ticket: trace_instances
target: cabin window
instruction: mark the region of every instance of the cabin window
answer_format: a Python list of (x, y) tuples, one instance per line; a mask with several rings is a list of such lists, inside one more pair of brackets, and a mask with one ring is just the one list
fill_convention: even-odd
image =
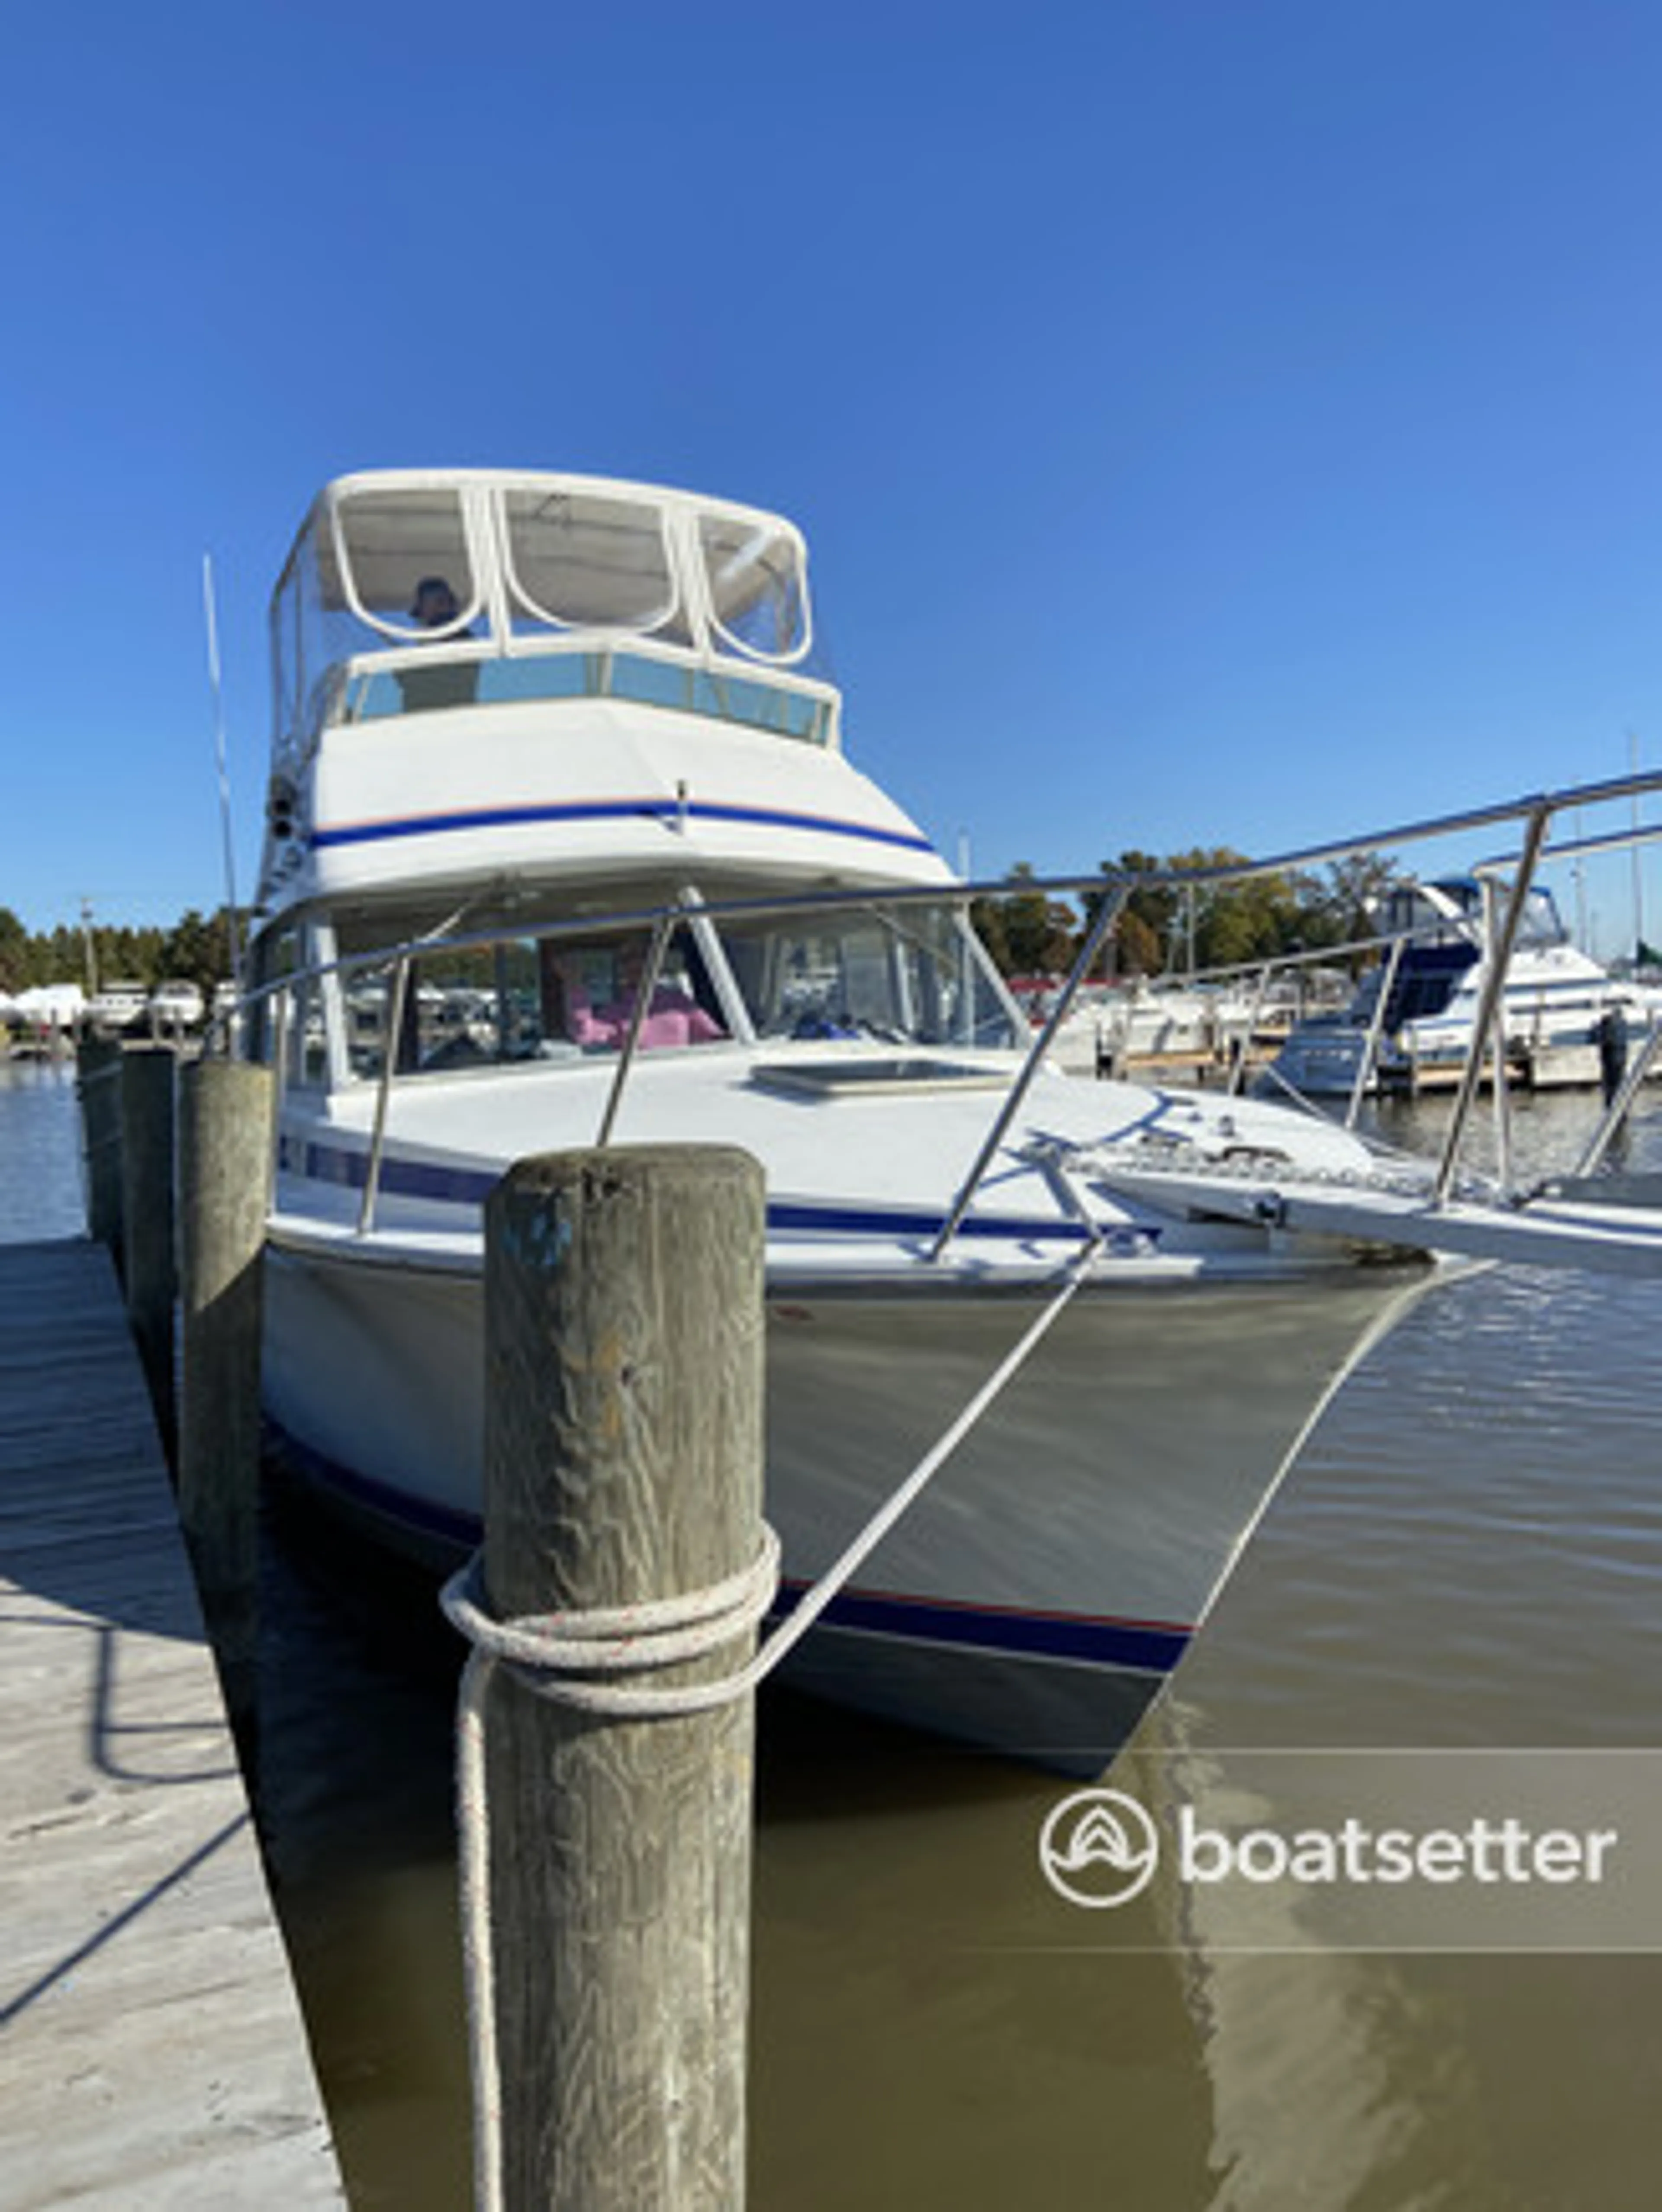
[(289, 1087), (320, 1087), (326, 1081), (328, 1058), (322, 1003), (317, 976), (298, 978), (287, 994), (286, 1082)]
[(810, 641), (804, 558), (800, 541), (779, 525), (707, 514), (698, 520), (699, 544), (713, 618), (719, 635), (728, 643), (750, 657), (778, 663), (794, 662), (807, 654)]
[[(545, 942), (541, 951), (542, 1003), (545, 1048), (575, 1047), (586, 1054), (620, 1052), (627, 1040), (648, 962), (649, 935), (638, 931), (579, 940), (557, 939)], [(718, 994), (691, 930), (681, 927), (669, 935), (649, 1001), (640, 1024), (636, 1049), (648, 1052), (727, 1041), (728, 1030)]]
[(954, 908), (921, 905), (870, 908), (856, 915), (816, 918), (790, 917), (722, 925), (722, 945), (758, 1036), (1005, 1047), (1024, 1041), (1021, 1022), (993, 975), (982, 948)]
[[(454, 640), (473, 635), (483, 607), (461, 492), (455, 486), (346, 492), (333, 508), (333, 535), (320, 552), (325, 605), (346, 606), (376, 635), (362, 642)], [(423, 585), (445, 585), (456, 607), (452, 619), (433, 624), (418, 609), (432, 605), (434, 597), (421, 598)]]
[(508, 489), (502, 495), (502, 506), (513, 623), (516, 631), (544, 626), (656, 630), (668, 624), (677, 641), (686, 642), (685, 623), (670, 623), (677, 610), (677, 594), (661, 512), (645, 502), (584, 492)]
[(540, 1042), (534, 950), (521, 941), (506, 940), (484, 946), (438, 947), (411, 962), (395, 1070), (402, 1075), (451, 1072), (535, 1057)]
[[(507, 939), (484, 946), (435, 947), (411, 958), (393, 1048), (395, 1074), (455, 1073), (490, 1065), (615, 1054), (623, 1048), (649, 939), (639, 931), (578, 939)], [(725, 1040), (728, 1034), (719, 996), (690, 931), (679, 929), (666, 948), (651, 1005), (642, 1022), (637, 1048), (648, 1052)], [(393, 969), (352, 983), (344, 998), (349, 1066), (360, 1078), (378, 1078), (384, 1063), (395, 1000)]]
[(342, 1021), (346, 1066), (350, 1075), (366, 1079), (378, 1078), (384, 1063), (388, 992), (387, 975), (357, 971), (344, 982), (341, 995)]
[(247, 1048), (250, 1058), (262, 1064), (273, 1065), (281, 1052), (291, 1072), (295, 1065), (293, 1044), (298, 992), (294, 988), (281, 990), (272, 988), (301, 965), (301, 937), (298, 927), (290, 923), (268, 933), (258, 940), (253, 951), (252, 974), (258, 995), (252, 1000), (248, 1014)]

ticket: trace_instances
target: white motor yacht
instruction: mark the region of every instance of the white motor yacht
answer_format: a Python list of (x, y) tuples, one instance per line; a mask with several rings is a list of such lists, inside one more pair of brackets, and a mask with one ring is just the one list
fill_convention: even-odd
[(93, 1029), (104, 1035), (119, 1035), (137, 1029), (146, 1018), (149, 997), (148, 987), (136, 981), (107, 981), (94, 994), (87, 1006), (87, 1016)]
[(169, 979), (158, 985), (149, 999), (148, 1010), (152, 1026), (161, 1030), (176, 1032), (198, 1026), (204, 1018), (204, 1003), (200, 987), (188, 979)]
[[(1312, 1096), (1352, 1094), (1361, 1076), (1364, 1091), (1415, 1091), (1456, 1084), (1471, 1050), (1488, 968), (1482, 884), (1473, 877), (1452, 878), (1395, 887), (1382, 915), (1385, 957), (1363, 976), (1348, 1008), (1295, 1026), (1276, 1060), (1276, 1073), (1296, 1090)], [(1538, 1089), (1598, 1085), (1604, 1075), (1612, 1043), (1637, 1036), (1662, 1009), (1662, 993), (1617, 979), (1571, 942), (1549, 889), (1537, 884), (1528, 890), (1498, 1003), (1508, 1079)]]
[(1379, 1185), (1378, 1162), (1349, 1134), (1276, 1105), (1068, 1077), (1028, 1052), (1028, 1028), (968, 925), (968, 899), (923, 832), (843, 755), (839, 696), (818, 664), (803, 540), (787, 520), (722, 500), (577, 476), (437, 470), (350, 476), (325, 489), (301, 528), (272, 603), (278, 723), (243, 1048), (281, 1069), (278, 1169), (266, 1259), (267, 1410), (297, 1464), (409, 1545), (454, 1553), (478, 1538), (483, 1408), (481, 1202), (516, 1158), (598, 1142), (722, 1141), (748, 1147), (766, 1170), (768, 1512), (782, 1540), (786, 1606), (898, 1484), (1060, 1286), (1078, 1293), (1030, 1360), (793, 1657), (795, 1678), (861, 1706), (989, 1746), (1105, 1759), (1185, 1650), (1327, 1393), (1433, 1273), (1409, 1197), (1381, 1237), (1343, 1212), (1304, 1228), (1253, 1179), (1272, 1176), (1348, 1203)]

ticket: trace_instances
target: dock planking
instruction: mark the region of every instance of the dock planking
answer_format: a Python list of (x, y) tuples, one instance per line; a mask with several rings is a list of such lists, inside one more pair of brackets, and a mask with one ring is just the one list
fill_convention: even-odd
[(141, 1372), (109, 1258), (100, 1245), (73, 1242), (0, 1247), (0, 2204), (11, 2212), (72, 2203), (140, 2212), (222, 2212), (222, 2207), (342, 2207), (345, 2200)]

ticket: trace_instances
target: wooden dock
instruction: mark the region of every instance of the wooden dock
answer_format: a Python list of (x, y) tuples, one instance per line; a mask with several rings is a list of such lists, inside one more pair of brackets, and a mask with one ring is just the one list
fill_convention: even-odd
[(0, 1248), (0, 2062), (6, 2084), (0, 2130), (0, 2199), (9, 2212), (70, 2204), (149, 2212), (344, 2206), (338, 2171), (142, 1377), (111, 1264), (101, 1246), (73, 1242)]

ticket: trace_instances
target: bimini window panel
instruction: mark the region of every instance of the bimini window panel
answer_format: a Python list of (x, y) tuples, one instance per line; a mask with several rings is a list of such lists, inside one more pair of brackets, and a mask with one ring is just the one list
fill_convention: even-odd
[(787, 522), (677, 495), (561, 478), (484, 479), (466, 476), (344, 478), (319, 497), (272, 598), (271, 636), (277, 764), (296, 767), (326, 723), (372, 720), (438, 706), (608, 696), (711, 716), (816, 744), (836, 744), (837, 693), (815, 666), (803, 541)]

